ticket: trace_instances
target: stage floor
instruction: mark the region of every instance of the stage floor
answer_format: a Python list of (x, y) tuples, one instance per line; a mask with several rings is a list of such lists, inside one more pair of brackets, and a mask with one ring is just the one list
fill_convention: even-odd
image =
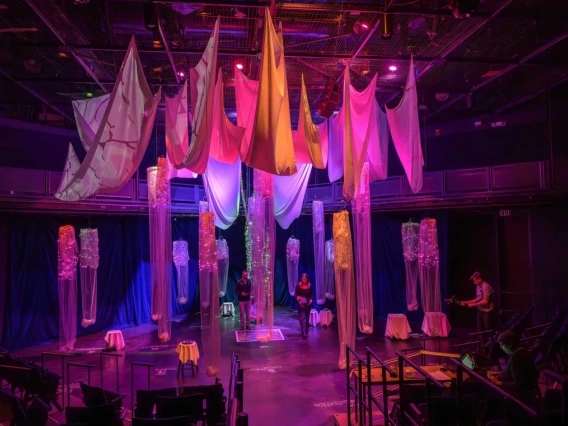
[[(245, 393), (244, 410), (250, 413), (250, 426), (308, 425), (313, 426), (334, 424), (334, 413), (346, 413), (346, 372), (339, 369), (337, 364), (339, 349), (335, 317), (330, 328), (311, 328), (307, 340), (302, 340), (296, 313), (289, 309), (278, 307), (275, 313), (275, 327), (281, 330), (284, 340), (272, 341), (267, 343), (255, 342), (237, 343), (235, 332), (239, 327), (238, 315), (221, 319), (221, 339), (222, 361), (220, 376), (223, 384), (227, 388), (231, 353), (235, 351), (239, 355), (244, 372), (244, 385)], [(196, 340), (202, 353), (200, 322), (199, 313), (175, 318), (172, 328), (173, 339), (164, 345), (159, 342), (155, 325), (149, 324), (122, 330), (126, 346), (119, 361), (120, 393), (127, 394), (124, 405), (130, 409), (131, 393), (131, 361), (155, 364), (151, 372), (151, 388), (214, 383), (214, 378), (206, 377), (203, 357), (199, 362), (200, 370), (193, 379), (190, 369), (186, 368), (184, 376), (176, 377), (178, 358), (175, 350), (177, 343), (183, 340)], [(416, 340), (394, 341), (383, 338), (385, 323), (378, 321), (372, 336), (358, 335), (356, 346), (362, 355), (367, 345), (383, 359), (393, 358), (395, 351), (417, 345)], [(83, 354), (71, 362), (96, 365), (91, 375), (91, 383), (98, 386), (100, 382), (99, 363), (99, 351), (105, 347), (104, 332), (78, 338), (74, 350)], [(82, 405), (79, 398), (78, 381), (87, 379), (87, 371), (75, 369), (70, 373), (71, 405)], [(108, 356), (104, 361), (104, 387), (111, 390), (116, 388), (115, 359)], [(41, 352), (58, 351), (58, 345), (54, 344), (21, 351), (15, 354), (41, 363)], [(135, 375), (135, 389), (147, 388), (146, 369), (138, 368)], [(458, 338), (441, 340), (441, 351), (449, 351)], [(47, 367), (59, 373), (61, 368), (58, 360), (50, 359), (45, 362)], [(438, 343), (432, 342), (427, 348), (438, 351)], [(419, 332), (420, 324), (411, 324), (412, 332)]]

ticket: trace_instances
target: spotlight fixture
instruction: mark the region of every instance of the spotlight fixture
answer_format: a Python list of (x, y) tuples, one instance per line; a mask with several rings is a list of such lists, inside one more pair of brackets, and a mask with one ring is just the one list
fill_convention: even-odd
[(233, 14), (234, 17), (238, 19), (242, 19), (246, 18), (246, 14), (242, 12), (238, 9), (236, 8), (232, 8), (231, 10)]
[(448, 100), (449, 96), (449, 94), (444, 92), (440, 92), (435, 94), (435, 99), (440, 102), (444, 102), (444, 101)]
[(389, 70), (392, 72), (397, 71), (397, 67), (395, 65), (391, 65), (390, 67), (389, 65)]
[(24, 60), (24, 65), (25, 67), (30, 73), (35, 74), (39, 74), (42, 72), (42, 68), (40, 64), (34, 59), (29, 58), (31, 59), (28, 59)]
[(153, 36), (153, 48), (156, 49), (160, 49), (162, 48), (162, 44), (160, 35), (159, 35), (158, 31), (154, 31)]
[(152, 0), (148, 0), (143, 6), (144, 18), (144, 24), (146, 28), (151, 31), (155, 30), (157, 28), (158, 22), (157, 9), (155, 5)]
[(236, 63), (236, 67), (237, 69), (241, 70), (245, 67), (244, 66), (243, 64), (239, 62), (240, 63)]
[(177, 73), (180, 78), (184, 78), (185, 77), (185, 73), (182, 71), (178, 71)]
[(364, 23), (361, 23), (361, 22), (357, 20), (354, 25), (353, 28), (353, 32), (358, 35), (360, 33), (368, 30), (368, 24)]
[(388, 39), (392, 37), (392, 15), (385, 13), (383, 13), (381, 19), (381, 37), (384, 39)]
[(89, 98), (93, 97), (93, 93), (91, 92), (86, 92), (85, 95), (88, 99)]
[(68, 53), (66, 52), (68, 51), (63, 50), (59, 50), (58, 53), (58, 57), (63, 58), (65, 59), (70, 57)]

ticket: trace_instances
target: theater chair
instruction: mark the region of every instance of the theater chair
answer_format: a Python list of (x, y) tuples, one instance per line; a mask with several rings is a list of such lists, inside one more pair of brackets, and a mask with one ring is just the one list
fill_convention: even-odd
[(136, 406), (134, 410), (134, 417), (138, 417), (147, 419), (151, 419), (153, 416), (154, 409), (156, 402), (159, 397), (177, 397), (177, 389), (174, 387), (168, 388), (153, 390), (136, 390)]
[(113, 405), (118, 413), (120, 420), (124, 420), (127, 410), (122, 407), (122, 402), (126, 397), (126, 395), (122, 395), (111, 391), (105, 390), (101, 387), (91, 386), (81, 381), (79, 383), (83, 396), (82, 400), (86, 407), (92, 407), (108, 405)]
[(156, 403), (156, 418), (161, 419), (175, 417), (187, 417), (193, 422), (205, 420), (205, 411), (204, 407), (205, 397), (201, 394), (192, 394), (192, 395), (172, 397), (158, 397)]
[(226, 399), (223, 387), (218, 378), (215, 385), (188, 386), (179, 388), (179, 395), (181, 396), (199, 394), (204, 395), (206, 402), (206, 419), (208, 425), (216, 425), (225, 421), (226, 413)]
[(48, 415), (50, 408), (47, 404), (40, 399), (36, 399), (32, 400), (28, 407), (8, 389), (0, 390), (0, 405), (10, 406), (13, 417), (10, 422), (10, 426), (43, 426), (47, 425)]
[(195, 424), (187, 417), (176, 417), (174, 418), (153, 419), (137, 418), (132, 419), (132, 426), (190, 426)]
[(76, 425), (95, 426), (123, 426), (123, 421), (119, 417), (118, 413), (115, 406), (111, 404), (91, 407), (65, 407), (66, 422), (66, 426)]

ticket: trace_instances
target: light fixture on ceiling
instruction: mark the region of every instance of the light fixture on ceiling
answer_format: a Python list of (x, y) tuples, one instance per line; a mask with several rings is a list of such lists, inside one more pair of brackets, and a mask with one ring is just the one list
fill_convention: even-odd
[(91, 1), (89, 0), (73, 0), (73, 3), (77, 5), (84, 5), (89, 3)]
[(177, 73), (180, 78), (184, 78), (185, 77), (185, 73), (182, 71), (178, 71)]
[(236, 68), (240, 70), (243, 70), (244, 66), (241, 62), (237, 62), (236, 64)]
[(388, 39), (392, 37), (392, 15), (385, 13), (383, 13), (381, 19), (381, 37), (384, 39)]
[(421, 111), (427, 112), (429, 110), (427, 106), (422, 104), (420, 105), (418, 105), (418, 110)]
[(357, 20), (354, 25), (353, 28), (353, 32), (358, 35), (359, 34), (368, 30), (369, 27), (368, 24), (360, 22), (361, 21)]
[(444, 92), (440, 92), (435, 94), (435, 99), (440, 102), (444, 102), (444, 101), (448, 100), (449, 96), (449, 94)]
[(162, 43), (160, 35), (159, 35), (158, 31), (154, 31), (153, 36), (153, 48), (156, 49), (161, 49), (162, 47)]
[(393, 72), (397, 71), (397, 67), (395, 65), (391, 65), (390, 67), (389, 65), (389, 69), (392, 73)]
[(24, 60), (24, 65), (27, 70), (31, 73), (33, 74), (37, 74), (41, 73), (42, 69), (41, 65), (34, 59), (31, 58), (29, 59)]
[(247, 15), (239, 10), (238, 8), (233, 8), (231, 9), (234, 17), (239, 19), (243, 19), (247, 17)]
[(158, 23), (158, 19), (157, 10), (156, 6), (152, 0), (148, 0), (148, 1), (144, 3), (143, 7), (144, 17), (144, 24), (146, 28), (151, 31), (156, 30)]

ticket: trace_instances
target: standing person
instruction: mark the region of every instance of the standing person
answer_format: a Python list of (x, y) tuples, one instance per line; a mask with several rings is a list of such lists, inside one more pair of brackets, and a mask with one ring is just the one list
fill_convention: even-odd
[(250, 324), (251, 288), (252, 287), (251, 282), (248, 278), (248, 271), (244, 270), (242, 274), (241, 280), (237, 281), (235, 290), (237, 294), (239, 303), (240, 323), (240, 330), (244, 330), (246, 325), (246, 330), (251, 330)]
[(301, 280), (296, 287), (295, 292), (295, 297), (298, 304), (298, 316), (303, 340), (306, 339), (309, 327), (309, 316), (312, 303), (312, 289), (309, 281), (308, 274), (302, 274)]
[(477, 317), (477, 327), (478, 331), (487, 331), (493, 329), (495, 316), (494, 305), (492, 300), (494, 291), (490, 285), (485, 281), (479, 272), (475, 272), (470, 278), (476, 286), (476, 298), (468, 301), (461, 302), (461, 305), (471, 308), (476, 307), (478, 308)]

